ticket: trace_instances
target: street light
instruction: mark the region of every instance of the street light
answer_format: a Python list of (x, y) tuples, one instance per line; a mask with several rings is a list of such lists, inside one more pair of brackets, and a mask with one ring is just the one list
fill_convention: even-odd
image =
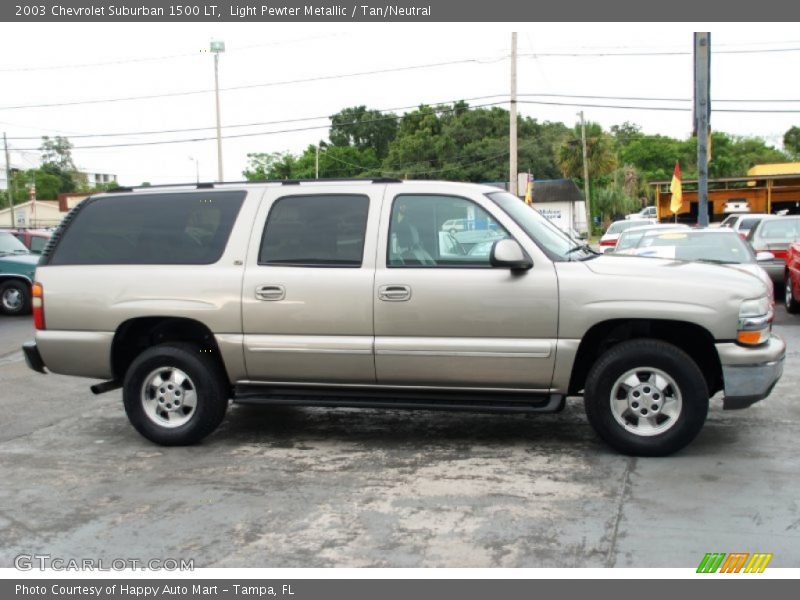
[(195, 162), (196, 172), (196, 183), (200, 184), (199, 183), (199, 160), (193, 156), (189, 156), (188, 159)]
[(224, 181), (223, 174), (221, 131), (220, 103), (219, 92), (218, 68), (219, 60), (219, 54), (225, 51), (225, 44), (223, 41), (213, 40), (210, 43), (210, 50), (214, 55), (214, 69), (215, 87), (216, 109), (216, 123), (217, 141), (218, 163), (218, 181)]

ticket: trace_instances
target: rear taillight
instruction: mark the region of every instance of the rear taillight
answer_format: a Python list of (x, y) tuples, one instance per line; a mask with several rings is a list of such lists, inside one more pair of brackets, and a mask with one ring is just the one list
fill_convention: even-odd
[(36, 330), (45, 330), (44, 298), (43, 295), (43, 286), (39, 283), (34, 283), (32, 287), (32, 309), (34, 325)]

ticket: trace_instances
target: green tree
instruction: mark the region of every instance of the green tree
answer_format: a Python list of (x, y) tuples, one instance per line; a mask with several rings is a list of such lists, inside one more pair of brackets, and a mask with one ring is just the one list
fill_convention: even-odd
[[(589, 176), (590, 180), (610, 174), (616, 169), (618, 162), (612, 138), (604, 132), (598, 123), (586, 123), (586, 141)], [(583, 173), (582, 139), (580, 126), (576, 126), (558, 148), (556, 157), (559, 168), (564, 176), (582, 180)]]
[(60, 179), (59, 192), (73, 192), (85, 182), (77, 171), (71, 153), (72, 145), (66, 137), (58, 136), (51, 138), (43, 135), (40, 149), (42, 164), (40, 170), (47, 174)]
[(12, 177), (12, 186), (14, 202), (18, 203), (27, 201), (29, 197), (29, 190), (35, 186), (37, 199), (51, 200), (55, 200), (60, 192), (62, 182), (60, 178), (47, 172), (42, 169), (32, 169), (14, 173)]
[(791, 154), (795, 158), (800, 158), (800, 127), (794, 126), (787, 130), (783, 137), (783, 144), (785, 151)]
[(612, 185), (593, 190), (591, 199), (592, 211), (594, 215), (599, 215), (604, 222), (620, 218), (626, 214), (630, 213), (639, 208), (639, 204), (638, 200), (625, 194), (623, 190)]
[(363, 105), (344, 109), (330, 117), (332, 125), (330, 130), (329, 137), (331, 144), (335, 146), (353, 146), (361, 150), (372, 149), (379, 159), (385, 158), (388, 152), (389, 145), (396, 135), (398, 129), (397, 116), (393, 113), (385, 113), (375, 110), (369, 110)]

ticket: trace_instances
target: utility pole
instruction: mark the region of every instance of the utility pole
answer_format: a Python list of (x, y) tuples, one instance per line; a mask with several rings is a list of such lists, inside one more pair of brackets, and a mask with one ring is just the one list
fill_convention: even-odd
[(694, 32), (694, 46), (695, 100), (694, 111), (696, 120), (695, 124), (697, 136), (698, 192), (698, 224), (701, 228), (709, 225), (708, 202), (708, 138), (710, 105), (709, 88), (710, 66), (710, 32)]
[(320, 146), (319, 141), (316, 147), (315, 168), (315, 179), (319, 179), (319, 166), (320, 150)]
[(210, 46), (210, 50), (214, 55), (214, 73), (215, 87), (216, 109), (216, 128), (217, 142), (218, 164), (218, 181), (224, 181), (223, 170), (221, 131), (221, 121), (220, 106), (218, 69), (219, 59), (219, 54), (225, 51), (225, 44), (221, 41), (211, 41)]
[(10, 163), (6, 133), (4, 131), (3, 136), (6, 167), (7, 189), (7, 194), (9, 206), (11, 223), (9, 224), (12, 228), (16, 227), (16, 222), (14, 213), (12, 187)]
[(509, 190), (513, 195), (518, 196), (517, 135), (517, 33), (512, 31), (511, 66), (511, 88), (510, 111), (510, 146), (509, 169), (510, 174), (509, 179)]
[(588, 234), (591, 238), (592, 227), (591, 216), (591, 210), (589, 186), (589, 171), (585, 124), (583, 110), (578, 113), (580, 117), (581, 127), (582, 153), (583, 171), (586, 218)]

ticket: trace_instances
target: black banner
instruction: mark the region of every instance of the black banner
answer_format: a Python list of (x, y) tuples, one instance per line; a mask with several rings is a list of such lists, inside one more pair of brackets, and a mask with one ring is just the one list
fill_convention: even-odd
[(778, 598), (792, 597), (796, 582), (790, 580), (766, 579), (760, 580), (710, 575), (705, 580), (543, 580), (539, 579), (461, 580), (379, 580), (369, 579), (349, 580), (331, 579), (325, 580), (269, 579), (247, 580), (199, 580), (183, 579), (124, 580), (120, 579), (92, 580), (63, 579), (59, 580), (0, 581), (0, 596), (6, 600), (40, 599), (45, 600), (266, 600), (272, 599), (281, 600), (418, 600), (452, 598), (460, 600), (530, 600), (534, 598), (604, 598), (622, 594), (627, 598), (641, 596), (651, 600), (673, 600), (677, 597), (684, 599), (725, 595), (726, 600), (736, 600), (758, 595)]
[(168, 22), (198, 21), (203, 22), (455, 22), (586, 21), (608, 22), (659, 21), (683, 22), (702, 21), (728, 22), (741, 21), (792, 21), (800, 18), (800, 4), (776, 0), (763, 0), (756, 5), (742, 0), (730, 0), (724, 3), (692, 0), (672, 0), (668, 2), (643, 2), (639, 0), (578, 0), (571, 2), (557, 2), (506, 0), (389, 0), (385, 2), (370, 0), (275, 0), (182, 0), (22, 0), (0, 5), (0, 20), (23, 22), (89, 22), (93, 21)]

